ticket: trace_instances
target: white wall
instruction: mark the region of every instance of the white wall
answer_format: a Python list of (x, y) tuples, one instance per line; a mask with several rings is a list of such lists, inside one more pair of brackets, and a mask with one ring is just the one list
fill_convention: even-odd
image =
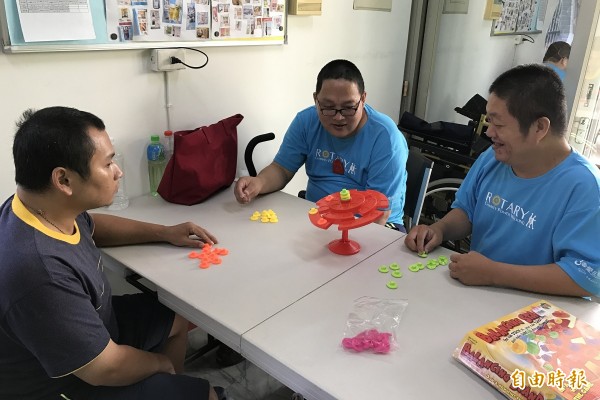
[[(357, 64), (364, 76), (368, 103), (397, 120), (399, 109), (410, 9), (410, 0), (394, 0), (392, 12), (354, 11), (349, 0), (325, 0), (321, 17), (288, 16), (288, 44), (279, 46), (217, 47), (203, 48), (211, 59), (205, 69), (170, 72), (169, 79), (172, 129), (181, 130), (209, 124), (239, 112), (246, 117), (238, 128), (239, 149), (238, 168), (243, 169), (243, 151), (248, 141), (257, 134), (273, 131), (277, 136), (275, 141), (257, 147), (255, 154), (257, 169), (264, 167), (271, 161), (289, 124), (297, 111), (311, 104), (318, 71), (327, 62), (336, 58), (346, 58)], [(161, 134), (166, 125), (164, 73), (152, 72), (148, 66), (149, 50), (123, 50), (66, 53), (0, 54), (0, 87), (2, 99), (2, 112), (0, 116), (0, 169), (4, 171), (0, 178), (0, 197), (5, 198), (15, 191), (12, 143), (16, 120), (25, 109), (59, 105), (69, 106), (92, 112), (103, 119), (110, 134), (115, 137), (125, 157), (128, 194), (134, 196), (149, 192), (148, 180), (144, 159), (144, 148), (151, 134)], [(306, 177), (302, 170), (285, 190), (293, 194), (305, 187)], [(201, 54), (187, 51), (186, 64), (203, 63)]]
[[(515, 47), (514, 36), (490, 36), (492, 21), (483, 19), (486, 1), (470, 1), (468, 14), (443, 14), (440, 21), (439, 34), (425, 120), (429, 122), (444, 121), (466, 123), (468, 119), (454, 111), (455, 107), (464, 105), (471, 97), (477, 93), (486, 98), (489, 86), (497, 76), (506, 70), (519, 64), (541, 62), (544, 52), (545, 29), (542, 34), (532, 34), (536, 44), (526, 42)], [(548, 27), (558, 0), (549, 0), (543, 29)]]

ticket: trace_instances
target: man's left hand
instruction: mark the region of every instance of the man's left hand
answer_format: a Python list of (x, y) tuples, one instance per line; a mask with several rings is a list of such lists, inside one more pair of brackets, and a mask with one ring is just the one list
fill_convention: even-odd
[(493, 284), (493, 276), (494, 272), (493, 261), (479, 253), (475, 251), (471, 251), (466, 254), (454, 254), (450, 256), (449, 268), (451, 277), (458, 280), (462, 283), (469, 286), (482, 285), (488, 286)]

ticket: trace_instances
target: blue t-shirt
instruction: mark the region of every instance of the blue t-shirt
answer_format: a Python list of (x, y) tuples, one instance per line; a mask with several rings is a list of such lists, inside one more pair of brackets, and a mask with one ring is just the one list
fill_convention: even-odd
[(550, 62), (547, 62), (543, 64), (556, 72), (560, 79), (564, 82), (565, 77), (566, 75), (566, 71), (559, 68), (557, 66)]
[(539, 177), (528, 179), (518, 178), (509, 166), (496, 160), (491, 147), (477, 159), (458, 191), (452, 207), (462, 209), (467, 215), (472, 224), (471, 249), (495, 261), (520, 265), (540, 265), (556, 263), (580, 286), (596, 296), (600, 295), (600, 254), (598, 250), (600, 237), (600, 171), (584, 157), (574, 151), (556, 167)]
[[(285, 169), (294, 173), (304, 164), (309, 179), (307, 187), (306, 198), (315, 202), (328, 195), (343, 189), (374, 190), (381, 192), (389, 198), (391, 212), (387, 222), (402, 224), (403, 211), (406, 187), (406, 163), (408, 155), (408, 147), (405, 139), (392, 119), (365, 104), (365, 111), (368, 116), (366, 123), (354, 136), (347, 138), (337, 138), (328, 133), (320, 123), (316, 107), (312, 106), (298, 113), (288, 129), (274, 161)], [(336, 159), (340, 159), (344, 170), (343, 175), (333, 172), (333, 164)]]
[(0, 208), (0, 300), (0, 398), (36, 399), (45, 398), (56, 398), (64, 388), (78, 384), (78, 379), (71, 373), (90, 362), (104, 350), (110, 339), (118, 337), (118, 330), (112, 307), (110, 286), (104, 275), (101, 255), (92, 238), (93, 221), (86, 212), (76, 218), (76, 233), (70, 236), (55, 232), (42, 225), (23, 205), (17, 196), (12, 196)]

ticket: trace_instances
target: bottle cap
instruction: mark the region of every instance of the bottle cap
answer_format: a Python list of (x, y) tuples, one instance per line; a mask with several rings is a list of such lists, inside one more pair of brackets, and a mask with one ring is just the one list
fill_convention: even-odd
[(164, 132), (164, 136), (172, 136), (173, 134), (174, 133), (170, 130), (165, 130)]
[(159, 135), (151, 135), (151, 142), (160, 142), (160, 138)]

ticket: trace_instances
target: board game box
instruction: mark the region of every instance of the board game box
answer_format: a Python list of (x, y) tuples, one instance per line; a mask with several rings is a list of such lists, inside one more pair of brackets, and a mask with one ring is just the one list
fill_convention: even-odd
[(600, 331), (547, 301), (541, 300), (473, 330), (466, 335), (454, 352), (454, 357), (510, 399), (521, 400), (589, 400), (600, 399)]

